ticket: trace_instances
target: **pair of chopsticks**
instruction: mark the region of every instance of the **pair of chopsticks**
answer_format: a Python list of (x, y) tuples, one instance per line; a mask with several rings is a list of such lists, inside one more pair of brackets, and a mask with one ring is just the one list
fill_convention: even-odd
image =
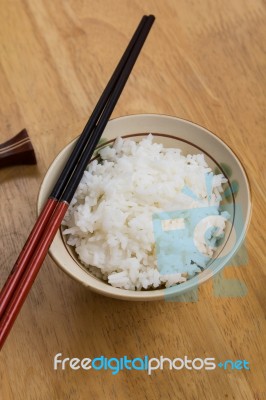
[(1, 349), (38, 273), (54, 237), (60, 225), (82, 177), (84, 171), (90, 160), (108, 121), (126, 83), (155, 19), (151, 14), (142, 18), (130, 42), (99, 100), (93, 112), (77, 142), (58, 179), (44, 207), (31, 232), (7, 280), (0, 294), (0, 349)]

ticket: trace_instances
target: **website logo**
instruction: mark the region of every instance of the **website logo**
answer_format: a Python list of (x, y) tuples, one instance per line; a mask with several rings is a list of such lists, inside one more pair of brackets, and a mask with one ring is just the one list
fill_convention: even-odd
[(216, 369), (217, 367), (226, 370), (240, 370), (244, 369), (249, 370), (249, 362), (245, 360), (228, 360), (221, 362), (216, 362), (215, 358), (211, 357), (207, 358), (201, 358), (197, 357), (192, 359), (186, 355), (183, 357), (170, 358), (162, 356), (149, 358), (149, 356), (130, 358), (126, 355), (120, 358), (114, 357), (108, 358), (102, 355), (98, 357), (92, 358), (86, 357), (82, 359), (76, 357), (72, 358), (68, 357), (63, 358), (61, 353), (59, 353), (54, 356), (53, 366), (54, 370), (64, 370), (69, 369), (76, 370), (83, 369), (81, 370), (111, 371), (113, 375), (117, 375), (120, 371), (125, 370), (131, 371), (133, 370), (144, 371), (150, 375), (157, 370), (163, 371), (163, 369), (177, 371), (184, 369), (189, 370), (204, 370), (208, 371)]

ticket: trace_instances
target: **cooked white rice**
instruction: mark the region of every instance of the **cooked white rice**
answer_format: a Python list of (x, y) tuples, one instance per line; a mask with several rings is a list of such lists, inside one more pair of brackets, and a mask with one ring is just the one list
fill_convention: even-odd
[[(185, 268), (177, 265), (174, 273), (168, 274), (160, 273), (157, 263), (152, 217), (154, 213), (201, 207), (209, 204), (218, 206), (221, 200), (222, 184), (227, 181), (222, 174), (213, 176), (210, 200), (207, 197), (206, 174), (211, 172), (202, 154), (184, 156), (178, 148), (164, 148), (162, 144), (153, 143), (153, 135), (149, 135), (137, 143), (133, 140), (117, 138), (112, 147), (105, 147), (100, 151), (101, 161), (95, 160), (89, 164), (79, 185), (63, 223), (64, 229), (63, 233), (67, 236), (67, 244), (74, 246), (81, 263), (97, 276), (107, 280), (110, 285), (120, 288), (136, 290), (171, 286), (185, 281), (200, 270), (193, 260)], [(202, 253), (211, 257), (215, 248), (206, 244), (202, 233), (208, 225), (208, 219), (204, 226), (196, 232), (194, 240)], [(219, 228), (218, 237), (225, 229), (226, 216), (215, 221)], [(181, 191), (188, 186), (195, 196), (191, 197)]]

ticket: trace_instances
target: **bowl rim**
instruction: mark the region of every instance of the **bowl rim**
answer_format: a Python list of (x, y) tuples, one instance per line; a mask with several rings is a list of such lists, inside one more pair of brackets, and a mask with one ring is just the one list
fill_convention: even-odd
[[(53, 260), (64, 272), (87, 288), (99, 294), (123, 300), (145, 301), (154, 300), (160, 300), (170, 298), (181, 295), (196, 288), (201, 284), (208, 280), (222, 270), (227, 263), (235, 254), (239, 249), (247, 233), (251, 219), (252, 209), (252, 195), (250, 182), (246, 171), (244, 167), (235, 152), (221, 139), (214, 133), (203, 126), (184, 118), (182, 118), (165, 114), (151, 113), (139, 113), (115, 117), (109, 120), (108, 124), (113, 121), (130, 119), (133, 118), (162, 118), (168, 120), (170, 119), (194, 126), (198, 129), (204, 130), (206, 134), (212, 136), (231, 153), (241, 171), (245, 181), (248, 195), (247, 202), (248, 205), (246, 219), (240, 236), (234, 245), (232, 250), (227, 254), (216, 269), (208, 274), (204, 275), (196, 282), (193, 278), (181, 284), (173, 286), (170, 290), (164, 288), (150, 291), (132, 291), (114, 287), (103, 282), (104, 286), (104, 291), (100, 288), (93, 286), (93, 280), (96, 279), (90, 274), (88, 274), (92, 280), (92, 284), (90, 285), (66, 269), (63, 264), (53, 253), (53, 251), (49, 248), (49, 255)], [(40, 212), (41, 193), (43, 189), (46, 177), (51, 168), (61, 156), (61, 154), (75, 142), (79, 136), (78, 135), (61, 149), (60, 151), (50, 164), (44, 176), (38, 192), (37, 209), (38, 216)], [(201, 272), (197, 277), (201, 275)], [(80, 269), (81, 267), (77, 264)]]

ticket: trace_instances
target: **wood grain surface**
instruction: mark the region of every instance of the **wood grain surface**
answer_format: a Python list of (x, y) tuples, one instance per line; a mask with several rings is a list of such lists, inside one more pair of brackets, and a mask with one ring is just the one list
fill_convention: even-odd
[[(266, 302), (265, 279), (265, 105), (265, 65), (265, 9), (263, 0), (197, 0), (161, 1), (119, 0), (115, 1), (69, 0), (0, 0), (0, 85), (1, 89), (0, 142), (4, 142), (23, 128), (27, 129), (34, 145), (38, 161), (38, 166), (9, 167), (0, 171), (1, 262), (0, 283), (4, 282), (36, 218), (36, 201), (39, 187), (47, 169), (58, 152), (81, 131), (141, 17), (144, 13), (154, 13), (157, 19), (113, 116), (148, 112), (173, 115), (194, 121), (214, 132), (234, 150), (246, 169), (252, 189), (253, 215), (246, 242), (248, 257), (246, 265), (225, 267), (223, 278), (238, 279), (246, 285), (248, 292), (241, 297), (214, 297), (212, 280), (200, 287), (198, 301), (139, 303), (118, 301), (92, 293), (66, 276), (48, 256), (0, 356), (0, 398), (4, 400), (97, 399), (181, 399), (192, 400), (233, 399), (237, 400), (266, 399), (265, 354), (265, 306)], [(64, 357), (138, 357), (196, 357), (213, 357), (217, 360), (248, 360), (251, 370), (224, 370), (217, 368), (213, 371), (157, 370), (150, 376), (144, 371), (122, 371), (115, 376), (109, 371), (53, 371), (53, 357), (62, 352)]]

